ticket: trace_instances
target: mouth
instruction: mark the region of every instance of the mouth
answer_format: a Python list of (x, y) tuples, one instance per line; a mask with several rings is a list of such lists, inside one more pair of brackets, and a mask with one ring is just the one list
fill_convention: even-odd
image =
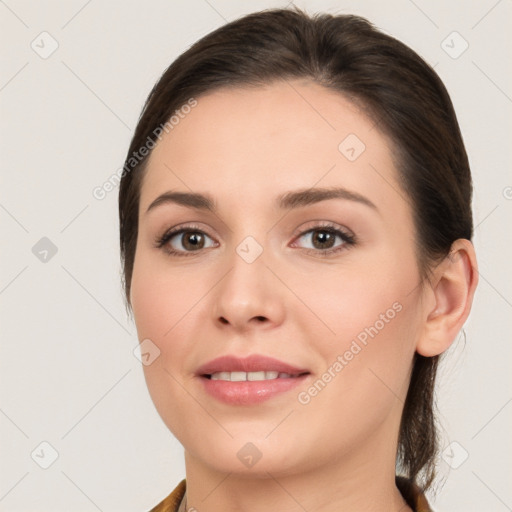
[(204, 374), (200, 376), (212, 380), (218, 380), (234, 382), (253, 381), (261, 381), (281, 379), (291, 379), (300, 377), (309, 374), (309, 372), (305, 372), (293, 374), (275, 371), (256, 371), (252, 372), (236, 371), (229, 372), (227, 371), (221, 371), (210, 374)]
[(248, 406), (260, 404), (278, 395), (286, 395), (290, 396), (289, 392), (298, 386), (305, 383), (311, 374), (309, 370), (296, 367), (282, 361), (266, 356), (254, 354), (248, 357), (237, 357), (233, 355), (222, 356), (203, 365), (197, 370), (196, 375), (201, 383), (204, 391), (210, 396), (223, 403), (234, 406)]

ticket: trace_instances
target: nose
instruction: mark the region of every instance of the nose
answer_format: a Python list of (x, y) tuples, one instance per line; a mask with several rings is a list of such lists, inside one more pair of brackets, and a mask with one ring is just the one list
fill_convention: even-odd
[(254, 329), (269, 329), (282, 324), (285, 316), (284, 293), (276, 278), (266, 265), (265, 250), (255, 261), (247, 262), (234, 250), (228, 262), (230, 269), (221, 281), (215, 288), (213, 299), (213, 309), (214, 321), (219, 328), (226, 329), (231, 329), (242, 332)]

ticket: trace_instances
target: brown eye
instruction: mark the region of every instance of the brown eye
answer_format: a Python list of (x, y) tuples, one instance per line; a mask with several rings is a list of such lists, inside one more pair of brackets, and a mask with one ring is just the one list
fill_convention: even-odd
[(302, 233), (293, 244), (294, 247), (300, 247), (311, 254), (315, 254), (319, 256), (324, 256), (336, 253), (349, 247), (355, 245), (355, 238), (353, 234), (346, 232), (340, 228), (320, 225)]
[(187, 232), (182, 234), (182, 243), (183, 247), (187, 250), (195, 250), (203, 248), (205, 244), (205, 238), (203, 233), (197, 232)]
[(179, 255), (186, 255), (207, 248), (214, 247), (215, 243), (213, 239), (205, 233), (199, 230), (182, 228), (177, 231), (171, 232), (166, 234), (158, 240), (157, 245), (158, 247), (163, 249), (170, 254)]
[(321, 228), (315, 228), (304, 233), (298, 238), (303, 240), (302, 245), (303, 247), (311, 249), (324, 250), (333, 248), (336, 245), (343, 245), (345, 238), (342, 233), (336, 230)]
[(311, 238), (312, 243), (315, 248), (320, 249), (325, 249), (332, 248), (335, 242), (336, 237), (334, 233), (326, 230), (317, 230), (312, 232), (313, 234)]

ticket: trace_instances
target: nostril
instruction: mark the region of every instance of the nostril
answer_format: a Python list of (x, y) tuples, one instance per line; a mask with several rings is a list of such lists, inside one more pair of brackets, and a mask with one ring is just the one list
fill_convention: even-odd
[[(253, 317), (255, 321), (260, 322), (265, 322), (268, 320), (267, 317), (259, 315), (254, 317)], [(221, 316), (220, 318), (219, 316), (219, 321), (223, 324), (228, 324), (230, 323), (226, 318)]]

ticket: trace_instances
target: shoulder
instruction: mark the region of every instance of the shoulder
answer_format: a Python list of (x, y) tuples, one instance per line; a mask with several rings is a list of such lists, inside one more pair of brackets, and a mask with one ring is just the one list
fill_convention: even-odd
[(186, 479), (183, 479), (172, 492), (159, 503), (148, 512), (177, 512), (182, 500), (186, 490)]
[(407, 503), (413, 510), (415, 512), (434, 512), (430, 506), (424, 494), (418, 486), (405, 477), (396, 476), (396, 484), (403, 497)]

